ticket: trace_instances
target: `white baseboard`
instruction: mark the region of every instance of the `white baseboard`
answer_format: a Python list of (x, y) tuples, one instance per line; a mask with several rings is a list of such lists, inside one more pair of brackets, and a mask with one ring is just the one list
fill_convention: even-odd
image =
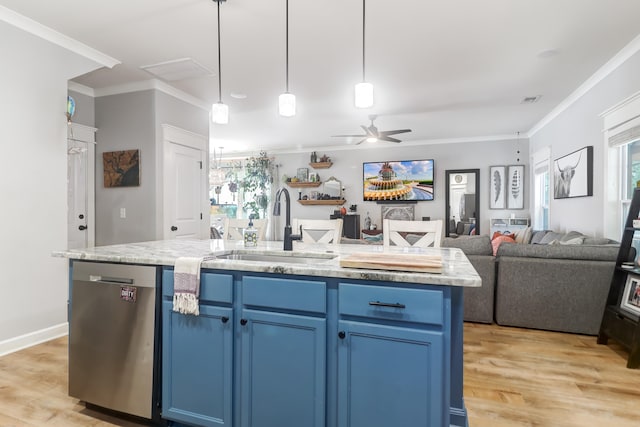
[(68, 323), (66, 322), (61, 324), (12, 338), (4, 341), (0, 341), (0, 356), (15, 352), (50, 340), (68, 335)]

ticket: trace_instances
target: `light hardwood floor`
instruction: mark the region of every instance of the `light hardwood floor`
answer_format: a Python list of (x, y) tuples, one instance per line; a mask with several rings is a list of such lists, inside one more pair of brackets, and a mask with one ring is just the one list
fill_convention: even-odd
[[(640, 370), (626, 370), (626, 351), (614, 344), (603, 346), (597, 345), (595, 337), (465, 323), (465, 400), (469, 416), (470, 427), (637, 427), (640, 423)], [(76, 400), (67, 396), (67, 338), (61, 338), (0, 358), (0, 427), (39, 426), (110, 426), (133, 427), (143, 425), (126, 420), (122, 420), (87, 409)]]

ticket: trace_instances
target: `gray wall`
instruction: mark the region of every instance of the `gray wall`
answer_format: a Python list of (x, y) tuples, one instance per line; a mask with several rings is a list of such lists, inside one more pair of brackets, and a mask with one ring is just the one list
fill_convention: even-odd
[[(433, 201), (418, 202), (415, 206), (416, 219), (426, 216), (436, 219), (445, 219), (445, 170), (456, 169), (480, 169), (480, 221), (481, 234), (489, 234), (489, 218), (508, 216), (512, 213), (519, 217), (529, 217), (529, 208), (526, 196), (529, 192), (530, 185), (529, 168), (527, 156), (528, 148), (528, 141), (523, 138), (519, 140), (459, 143), (446, 145), (407, 146), (381, 143), (371, 146), (364, 146), (349, 150), (329, 151), (316, 150), (318, 155), (328, 154), (334, 163), (330, 169), (315, 170), (323, 181), (332, 175), (342, 181), (345, 190), (346, 208), (355, 203), (362, 223), (368, 211), (373, 223), (381, 227), (381, 205), (374, 202), (363, 202), (362, 185), (362, 163), (370, 161), (427, 159), (435, 159), (435, 196)], [(517, 164), (517, 157), (525, 167), (525, 210), (489, 210), (489, 166)], [(282, 186), (282, 175), (295, 176), (297, 167), (308, 167), (310, 152), (276, 155), (275, 162), (279, 164), (280, 182), (274, 184), (274, 188)], [(294, 201), (292, 205), (292, 217), (326, 219), (341, 206), (304, 206)], [(276, 237), (281, 238), (284, 221), (276, 218)], [(298, 198), (298, 189), (287, 187), (293, 200)], [(318, 189), (304, 189), (303, 195), (312, 190), (322, 190)]]
[[(208, 112), (157, 90), (148, 90), (137, 92), (100, 97), (95, 100), (95, 110), (97, 133), (96, 166), (96, 245), (103, 245), (153, 240), (161, 238), (161, 209), (162, 184), (158, 178), (163, 154), (161, 124), (167, 124), (205, 136), (208, 136)], [(111, 151), (140, 149), (140, 187), (104, 188), (102, 153)], [(126, 218), (120, 218), (120, 208), (126, 209)]]
[(74, 115), (71, 120), (75, 123), (81, 124), (86, 126), (95, 127), (95, 99), (92, 97), (75, 91), (69, 90), (68, 95), (73, 97), (76, 104), (76, 109)]
[[(552, 195), (550, 206), (550, 228), (559, 231), (575, 230), (591, 235), (602, 236), (604, 228), (604, 186), (608, 180), (603, 175), (605, 156), (603, 130), (603, 120), (599, 115), (609, 108), (640, 90), (640, 53), (637, 53), (543, 128), (531, 137), (531, 154), (544, 147), (551, 147), (551, 158), (556, 159), (586, 146), (594, 145), (594, 188), (593, 197), (586, 197), (554, 200)], [(618, 240), (620, 236), (607, 236)]]
[[(156, 166), (156, 147), (154, 113), (154, 90), (145, 91), (100, 97), (95, 100), (96, 121), (95, 125), (98, 129), (96, 136), (97, 141), (96, 154), (96, 246), (122, 243), (155, 240), (156, 210), (155, 204), (156, 190), (155, 186)], [(103, 176), (103, 152), (132, 149), (140, 149), (140, 187), (105, 188)], [(120, 218), (120, 208), (126, 208), (126, 218)]]

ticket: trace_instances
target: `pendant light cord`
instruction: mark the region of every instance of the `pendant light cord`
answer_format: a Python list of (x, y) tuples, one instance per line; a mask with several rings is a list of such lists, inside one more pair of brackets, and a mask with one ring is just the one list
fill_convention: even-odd
[(217, 27), (218, 37), (218, 69), (219, 91), (219, 103), (222, 103), (221, 94), (221, 49), (220, 32), (221, 34), (220, 27), (220, 1), (222, 0), (213, 0), (217, 2), (217, 23), (218, 29)]
[(289, 93), (289, 2), (290, 1), (286, 0), (286, 93)]
[(365, 0), (363, 0), (363, 5), (362, 9), (363, 13), (362, 37), (362, 81), (365, 82), (365, 30), (366, 26), (365, 25)]

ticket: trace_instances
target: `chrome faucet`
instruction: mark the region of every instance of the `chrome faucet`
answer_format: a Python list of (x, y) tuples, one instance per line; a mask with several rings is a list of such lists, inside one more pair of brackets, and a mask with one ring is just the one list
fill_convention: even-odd
[(297, 235), (292, 234), (291, 222), (290, 215), (290, 196), (288, 190), (285, 188), (281, 188), (276, 192), (273, 213), (274, 216), (280, 216), (281, 209), (280, 208), (280, 198), (282, 193), (286, 194), (285, 195), (286, 209), (286, 222), (284, 230), (284, 251), (292, 251), (292, 240), (301, 240), (302, 238), (301, 234)]

